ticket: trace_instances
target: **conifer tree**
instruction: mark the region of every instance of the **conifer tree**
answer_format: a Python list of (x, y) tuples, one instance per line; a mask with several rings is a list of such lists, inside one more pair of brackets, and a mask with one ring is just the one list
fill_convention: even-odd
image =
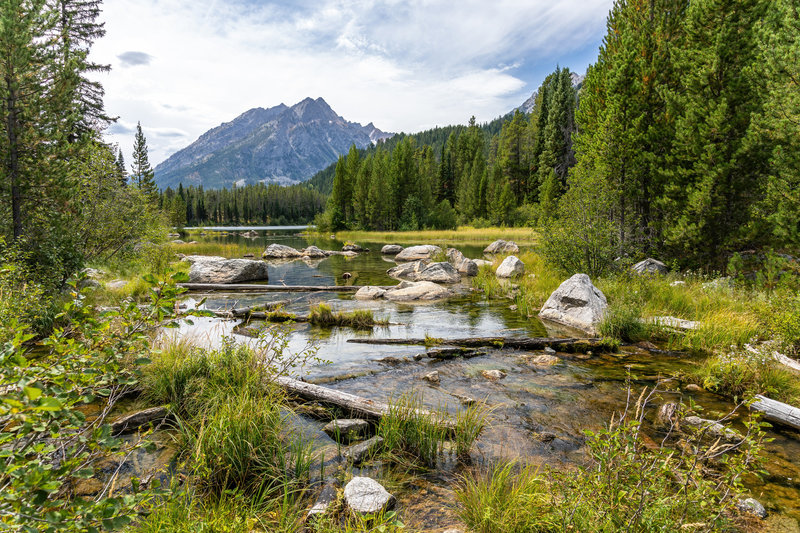
[(149, 198), (156, 199), (158, 192), (154, 177), (154, 172), (149, 162), (148, 149), (146, 139), (143, 133), (140, 123), (137, 123), (137, 127), (134, 144), (133, 159), (131, 170), (131, 181), (137, 187)]

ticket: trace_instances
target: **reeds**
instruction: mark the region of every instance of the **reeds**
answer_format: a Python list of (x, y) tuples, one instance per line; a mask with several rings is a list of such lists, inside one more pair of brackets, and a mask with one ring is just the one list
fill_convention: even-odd
[(345, 231), (336, 233), (336, 237), (341, 240), (361, 242), (433, 243), (464, 243), (483, 244), (487, 245), (497, 239), (510, 240), (514, 241), (521, 245), (534, 245), (539, 238), (532, 229), (527, 227), (499, 228), (501, 227), (477, 228), (469, 226), (461, 226), (455, 230), (434, 230), (381, 232), (373, 231)]
[(360, 329), (370, 328), (377, 325), (384, 325), (389, 324), (387, 320), (375, 318), (371, 310), (367, 310), (359, 309), (348, 312), (334, 312), (330, 305), (324, 303), (320, 303), (310, 307), (309, 314), (309, 322), (313, 325), (324, 327), (350, 327)]

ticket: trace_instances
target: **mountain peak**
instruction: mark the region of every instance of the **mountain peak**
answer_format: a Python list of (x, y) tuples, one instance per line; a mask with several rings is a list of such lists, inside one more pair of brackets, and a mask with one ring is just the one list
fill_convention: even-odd
[(273, 182), (283, 184), (297, 183), (306, 180), (347, 152), (352, 145), (362, 148), (392, 135), (382, 132), (371, 123), (366, 126), (347, 121), (338, 115), (322, 97), (314, 98), (307, 97), (290, 107), (283, 104), (270, 108), (254, 108), (244, 112), (234, 119), (206, 132), (189, 146), (175, 153), (155, 169), (157, 184), (161, 187), (184, 185), (202, 185), (207, 188), (229, 187), (236, 183)]

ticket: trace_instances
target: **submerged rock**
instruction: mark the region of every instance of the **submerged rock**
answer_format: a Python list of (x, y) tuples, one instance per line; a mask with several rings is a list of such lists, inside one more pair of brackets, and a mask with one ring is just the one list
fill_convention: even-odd
[(212, 261), (197, 261), (192, 264), (189, 274), (189, 282), (194, 283), (210, 283), (221, 284), (268, 280), (268, 268), (266, 263), (257, 260), (241, 259), (223, 259)]
[(591, 334), (596, 334), (598, 325), (602, 319), (608, 306), (607, 300), (603, 293), (592, 284), (588, 274), (575, 274), (559, 286), (546, 301), (539, 314), (539, 318), (546, 319), (585, 331)]
[(350, 447), (344, 452), (344, 456), (355, 464), (358, 465), (372, 457), (383, 445), (383, 437), (375, 436), (365, 441)]
[(379, 287), (373, 286), (363, 286), (355, 293), (354, 298), (358, 300), (374, 300), (382, 298), (385, 294), (386, 290)]
[(437, 384), (437, 386), (440, 382), (440, 375), (438, 371), (433, 371), (425, 375), (421, 378), (424, 380), (430, 382), (428, 383)]
[(312, 507), (307, 514), (307, 520), (312, 520), (326, 514), (331, 507), (332, 504), (336, 502), (338, 495), (339, 481), (335, 478), (331, 477), (326, 479), (323, 488)]
[(745, 498), (747, 499), (740, 500), (736, 502), (736, 507), (740, 510), (751, 514), (763, 519), (767, 517), (767, 512), (764, 506), (757, 500), (753, 498)]
[(381, 254), (390, 255), (394, 255), (399, 253), (403, 251), (403, 247), (399, 245), (393, 244), (388, 244), (383, 246), (381, 250)]
[(395, 503), (395, 497), (391, 494), (379, 483), (371, 478), (356, 476), (345, 486), (344, 493), (345, 502), (348, 508), (357, 513), (364, 514), (370, 514), (377, 513), (391, 509)]
[(415, 282), (404, 281), (394, 288), (387, 290), (384, 296), (387, 300), (399, 302), (418, 301), (428, 301), (446, 298), (453, 296), (452, 291), (435, 283), (427, 281)]
[(337, 419), (330, 422), (323, 427), (323, 431), (333, 439), (340, 443), (346, 444), (364, 437), (368, 434), (370, 425), (368, 421), (361, 419)]
[(303, 253), (289, 246), (273, 243), (268, 246), (262, 254), (262, 258), (269, 259), (279, 259), (300, 257)]
[(662, 275), (668, 273), (669, 268), (662, 262), (652, 258), (648, 258), (632, 266), (631, 269), (634, 273), (641, 275), (653, 275), (657, 274)]
[(501, 370), (495, 369), (490, 370), (484, 370), (480, 372), (483, 377), (492, 381), (496, 381), (505, 378), (507, 375), (507, 373)]
[(531, 359), (531, 362), (538, 365), (547, 366), (551, 366), (559, 363), (560, 359), (554, 355), (546, 354), (542, 354)]
[(502, 278), (518, 277), (524, 274), (525, 268), (524, 263), (515, 256), (511, 255), (504, 260), (498, 267), (496, 271), (496, 276)]
[(395, 257), (395, 261), (413, 261), (425, 259), (430, 260), (433, 256), (442, 252), (440, 247), (433, 245), (420, 245), (416, 246), (412, 246), (404, 249)]
[(489, 254), (502, 254), (506, 253), (513, 254), (519, 253), (519, 246), (515, 242), (511, 241), (500, 240), (496, 240), (484, 249), (484, 253)]
[(456, 270), (461, 274), (468, 276), (477, 276), (479, 268), (477, 264), (474, 260), (466, 258), (462, 252), (454, 248), (448, 248), (446, 252), (448, 262), (453, 265)]

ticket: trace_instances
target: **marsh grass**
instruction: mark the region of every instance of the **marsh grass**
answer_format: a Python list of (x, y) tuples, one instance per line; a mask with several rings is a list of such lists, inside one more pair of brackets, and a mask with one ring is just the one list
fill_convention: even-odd
[(260, 259), (264, 249), (264, 245), (255, 243), (248, 240), (240, 239), (237, 243), (215, 242), (212, 240), (204, 240), (195, 244), (173, 244), (171, 247), (175, 253), (181, 253), (187, 255), (199, 255), (220, 256), (228, 258), (241, 258), (245, 255), (252, 254), (254, 259)]
[(359, 309), (348, 312), (334, 312), (330, 305), (324, 303), (320, 303), (310, 307), (309, 318), (309, 322), (313, 325), (324, 327), (350, 327), (360, 329), (364, 329), (388, 324), (388, 320), (375, 318), (371, 310), (367, 310)]
[[(377, 434), (383, 438), (385, 454), (395, 463), (419, 463), (428, 467), (435, 467), (441, 454), (447, 449), (454, 452), (460, 457), (466, 456), (486, 425), (487, 411), (479, 403), (457, 412), (454, 425), (450, 426), (445, 422), (452, 420), (445, 409), (427, 411), (423, 410), (422, 398), (414, 394), (406, 394), (389, 402), (389, 411), (382, 417), (377, 429)], [(450, 447), (445, 446), (448, 442), (452, 443)]]
[(499, 239), (516, 241), (519, 245), (535, 245), (539, 238), (534, 231), (528, 227), (500, 228), (501, 227), (476, 228), (469, 226), (461, 226), (455, 230), (433, 230), (382, 232), (354, 231), (337, 232), (337, 239), (350, 241), (367, 242), (428, 243), (436, 244), (449, 243), (470, 243), (487, 245), (493, 241)]
[(779, 364), (771, 354), (771, 348), (761, 347), (752, 351), (745, 349), (733, 349), (726, 353), (711, 356), (704, 360), (699, 367), (682, 376), (688, 381), (696, 383), (707, 389), (737, 400), (748, 399), (757, 394), (762, 394), (776, 400), (796, 405), (800, 402), (800, 375)]

